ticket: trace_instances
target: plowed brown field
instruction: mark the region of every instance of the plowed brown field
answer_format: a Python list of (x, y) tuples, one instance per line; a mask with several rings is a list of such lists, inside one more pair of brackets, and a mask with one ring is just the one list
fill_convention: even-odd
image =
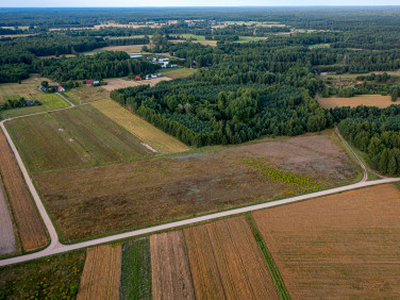
[(152, 267), (152, 277), (153, 299), (195, 299), (193, 286), (186, 251), (184, 237), (182, 231), (177, 231), (153, 235), (150, 238), (150, 243)]
[(120, 276), (121, 272), (121, 245), (115, 246), (106, 245), (87, 249), (87, 252), (85, 264), (77, 297), (77, 299), (86, 299), (90, 300), (94, 299), (98, 300), (103, 299), (119, 299)]
[(257, 244), (249, 227), (243, 217), (239, 217), (220, 221), (201, 226), (185, 229), (184, 233), (188, 249), (188, 255), (194, 283), (196, 295), (197, 299), (279, 299), (274, 284), (260, 253)]
[(394, 186), (388, 184), (353, 191), (266, 210), (253, 213), (255, 219), (269, 249), (282, 275), (289, 293), (293, 299), (319, 299), (332, 297), (336, 299), (400, 299), (400, 190)]
[(38, 213), (31, 198), (30, 194), (24, 181), (12, 152), (2, 131), (0, 129), (0, 172), (2, 176), (4, 185), (10, 202), (17, 225), (23, 249), (26, 251), (32, 251), (46, 246), (48, 241), (47, 237)]

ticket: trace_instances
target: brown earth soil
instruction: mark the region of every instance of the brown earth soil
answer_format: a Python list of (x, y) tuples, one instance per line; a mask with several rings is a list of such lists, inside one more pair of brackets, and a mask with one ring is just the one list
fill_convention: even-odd
[(301, 137), (276, 139), (271, 142), (262, 142), (257, 144), (229, 147), (221, 151), (209, 152), (146, 160), (131, 163), (73, 170), (64, 170), (35, 173), (33, 176), (46, 205), (64, 240), (68, 242), (147, 226), (200, 214), (281, 198), (306, 191), (311, 191), (315, 187), (303, 187), (266, 178), (259, 170), (244, 163), (244, 159), (255, 159), (269, 166), (278, 166), (283, 170), (302, 178), (306, 175), (322, 187), (342, 184), (354, 179), (357, 173), (354, 165), (338, 144), (336, 137), (332, 137), (332, 131), (327, 131), (321, 135), (306, 135)]
[(182, 231), (176, 231), (150, 236), (150, 244), (152, 268), (152, 281), (153, 299), (195, 299), (193, 286), (186, 250), (184, 237)]
[(379, 186), (361, 189), (308, 201), (270, 209), (253, 213), (255, 219), (270, 251), (282, 275), (289, 293), (293, 299), (320, 299), (330, 297), (337, 299), (400, 299), (400, 240), (399, 236), (400, 228), (400, 190), (394, 186), (388, 184)]
[(202, 226), (189, 228), (184, 230), (188, 253), (197, 299), (279, 299), (276, 289), (265, 263), (261, 255), (256, 242), (250, 229), (243, 217), (223, 220)]
[(95, 299), (119, 299), (120, 276), (121, 272), (121, 245), (115, 246), (106, 245), (87, 249), (87, 251), (85, 264), (81, 280), (77, 299), (86, 299), (90, 300)]
[(47, 245), (48, 241), (47, 236), (38, 213), (32, 199), (13, 154), (2, 131), (0, 129), (0, 171), (7, 194), (10, 202), (17, 226), (23, 249), (26, 251), (33, 251), (42, 248)]

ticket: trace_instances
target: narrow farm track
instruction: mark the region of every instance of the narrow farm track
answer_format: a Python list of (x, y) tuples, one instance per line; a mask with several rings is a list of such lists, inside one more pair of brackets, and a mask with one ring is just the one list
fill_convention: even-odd
[(71, 106), (72, 106), (72, 107), (76, 105), (74, 104), (67, 98), (59, 93), (56, 93), (56, 95), (57, 95), (65, 101)]
[[(400, 181), (400, 178), (386, 178), (367, 182), (365, 173), (362, 180), (358, 183), (303, 195), (284, 199), (225, 211), (188, 219), (150, 227), (110, 236), (91, 240), (70, 245), (64, 245), (60, 243), (57, 233), (45, 208), (33, 184), (18, 152), (13, 142), (4, 125), (5, 120), (0, 122), (0, 126), (10, 144), (22, 173), (36, 204), (40, 214), (50, 235), (51, 241), (50, 245), (44, 250), (34, 253), (16, 257), (0, 260), (0, 266), (9, 265), (32, 260), (52, 255), (89, 247), (95, 246), (128, 238), (155, 233), (160, 231), (173, 229), (198, 223), (236, 215), (286, 204), (288, 204), (343, 192), (361, 188), (371, 186), (387, 183), (392, 183)], [(74, 108), (72, 106), (64, 108), (40, 113), (40, 114)], [(362, 166), (366, 169), (359, 159), (356, 159)], [(356, 154), (352, 151), (356, 158), (358, 158)], [(347, 143), (346, 147), (350, 148)]]

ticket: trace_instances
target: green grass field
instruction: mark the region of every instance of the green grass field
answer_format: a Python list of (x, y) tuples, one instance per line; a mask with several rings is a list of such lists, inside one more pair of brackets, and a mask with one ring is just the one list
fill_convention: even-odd
[(152, 300), (152, 283), (151, 266), (150, 243), (149, 238), (145, 238), (123, 244), (122, 251), (121, 276), (120, 295), (120, 299), (145, 299)]
[[(27, 115), (38, 113), (46, 111), (66, 107), (70, 105), (62, 99), (62, 98), (55, 94), (37, 93), (39, 94), (32, 94), (32, 96), (25, 96), (25, 99), (34, 99), (39, 101), (43, 104), (39, 106), (25, 107), (17, 108), (3, 111), (2, 113), (4, 118), (9, 118)], [(15, 98), (20, 96), (5, 96), (4, 99), (6, 100)]]
[(80, 104), (80, 103), (82, 99), (82, 103), (87, 103), (102, 100), (106, 100), (110, 99), (109, 96), (109, 91), (106, 90), (100, 87), (88, 86), (85, 85), (80, 87), (72, 89), (68, 91), (63, 93), (71, 102), (77, 105)]
[(159, 70), (159, 74), (160, 73), (170, 78), (174, 79), (178, 78), (182, 78), (187, 77), (191, 75), (196, 71), (195, 69), (183, 68), (166, 68)]
[(186, 40), (195, 39), (199, 41), (204, 41), (206, 40), (204, 35), (200, 35), (188, 34), (184, 34), (180, 35), (183, 36)]
[(140, 140), (123, 128), (91, 106), (82, 106), (77, 108), (46, 114), (39, 115), (10, 121), (5, 124), (30, 171), (37, 172), (58, 169), (102, 165), (136, 160), (145, 156), (153, 154), (140, 144)]

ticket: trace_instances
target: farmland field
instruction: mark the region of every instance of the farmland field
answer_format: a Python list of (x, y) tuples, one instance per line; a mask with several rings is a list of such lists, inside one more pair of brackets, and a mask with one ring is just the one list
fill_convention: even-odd
[(47, 245), (48, 239), (40, 218), (32, 199), (13, 154), (2, 131), (0, 129), (0, 171), (7, 194), (15, 219), (23, 249), (26, 251), (33, 251), (42, 248)]
[(46, 111), (70, 106), (69, 104), (56, 94), (48, 94), (40, 92), (31, 96), (27, 95), (20, 95), (30, 100), (33, 99), (40, 101), (43, 104), (39, 106), (25, 107), (18, 108), (7, 110), (2, 113), (10, 117), (14, 117), (28, 115)]
[(184, 233), (188, 250), (188, 255), (194, 283), (197, 299), (279, 299), (276, 289), (250, 229), (243, 217), (222, 220), (201, 226), (184, 229)]
[(131, 241), (123, 244), (122, 249), (121, 283), (120, 288), (120, 299), (146, 299), (151, 300), (152, 298), (151, 259), (149, 238), (142, 238), (137, 240)]
[(369, 187), (299, 203), (269, 209), (252, 213), (269, 249), (282, 275), (289, 293), (293, 299), (317, 299), (324, 298), (328, 295), (333, 295), (339, 299), (359, 298), (364, 299), (391, 298), (396, 299), (400, 297), (400, 270), (399, 266), (400, 256), (400, 241), (398, 235), (400, 228), (400, 190), (393, 185), (386, 184), (381, 186)]
[[(263, 202), (325, 187), (343, 184), (353, 180), (358, 176), (357, 168), (342, 149), (336, 137), (332, 135), (332, 131), (326, 131), (320, 135), (306, 135), (293, 138), (281, 138), (255, 144), (227, 147), (221, 151), (204, 150), (168, 157), (137, 161), (131, 163), (73, 170), (60, 170), (34, 174), (34, 179), (50, 213), (63, 239), (68, 242), (125, 230), (145, 227), (159, 223), (254, 203)], [(284, 178), (293, 178), (293, 182)]]
[(195, 69), (183, 68), (165, 68), (161, 70), (160, 69), (160, 73), (172, 79), (183, 78), (184, 78), (191, 75), (196, 71)]
[(39, 90), (37, 89), (42, 81), (46, 80), (50, 82), (52, 81), (46, 78), (42, 78), (37, 74), (32, 74), (29, 79), (23, 80), (22, 80), (21, 84), (15, 83), (1, 83), (0, 86), (0, 102), (3, 102), (3, 96), (25, 95), (37, 93), (39, 93)]
[(182, 231), (174, 231), (150, 236), (150, 243), (152, 266), (152, 281), (153, 297), (155, 300), (162, 299), (195, 299), (193, 286), (189, 264), (186, 252), (185, 240)]
[(0, 299), (46, 299), (75, 299), (77, 292), (85, 260), (85, 250), (81, 250), (60, 254), (23, 263), (0, 267)]
[(87, 249), (86, 259), (78, 292), (77, 299), (118, 299), (119, 297), (120, 278), (121, 270), (121, 245), (115, 246), (106, 245)]
[(92, 106), (111, 119), (119, 125), (134, 135), (139, 139), (160, 153), (168, 153), (183, 152), (188, 150), (190, 148), (175, 138), (169, 135), (137, 116), (129, 112), (113, 101), (109, 100), (110, 101), (104, 101), (92, 104)]
[(122, 88), (133, 87), (145, 84), (152, 86), (153, 86), (162, 81), (170, 80), (170, 78), (166, 77), (159, 77), (161, 78), (157, 78), (148, 80), (136, 81), (132, 80), (114, 79), (108, 79), (106, 80), (108, 84), (102, 87), (105, 89), (109, 91)]
[(88, 105), (67, 110), (8, 121), (6, 126), (13, 138), (29, 170), (36, 172), (62, 168), (70, 168), (105, 164), (136, 160), (147, 155), (152, 155), (152, 152), (144, 147), (137, 138), (92, 107)]
[(5, 197), (5, 192), (3, 188), (3, 185), (1, 181), (1, 176), (0, 179), (0, 255), (10, 254), (15, 253), (17, 249), (12, 220), (8, 206)]
[(374, 95), (360, 95), (355, 97), (347, 98), (332, 97), (330, 98), (324, 98), (318, 97), (318, 103), (324, 108), (330, 108), (348, 106), (352, 107), (356, 107), (361, 105), (368, 106), (375, 106), (381, 108), (385, 108), (393, 104), (400, 104), (400, 102), (392, 102), (390, 96)]
[(81, 103), (82, 99), (82, 103), (86, 103), (103, 100), (107, 100), (110, 99), (109, 96), (109, 91), (108, 91), (101, 87), (87, 86), (86, 85), (80, 87), (69, 90), (63, 94), (72, 102), (77, 105)]

